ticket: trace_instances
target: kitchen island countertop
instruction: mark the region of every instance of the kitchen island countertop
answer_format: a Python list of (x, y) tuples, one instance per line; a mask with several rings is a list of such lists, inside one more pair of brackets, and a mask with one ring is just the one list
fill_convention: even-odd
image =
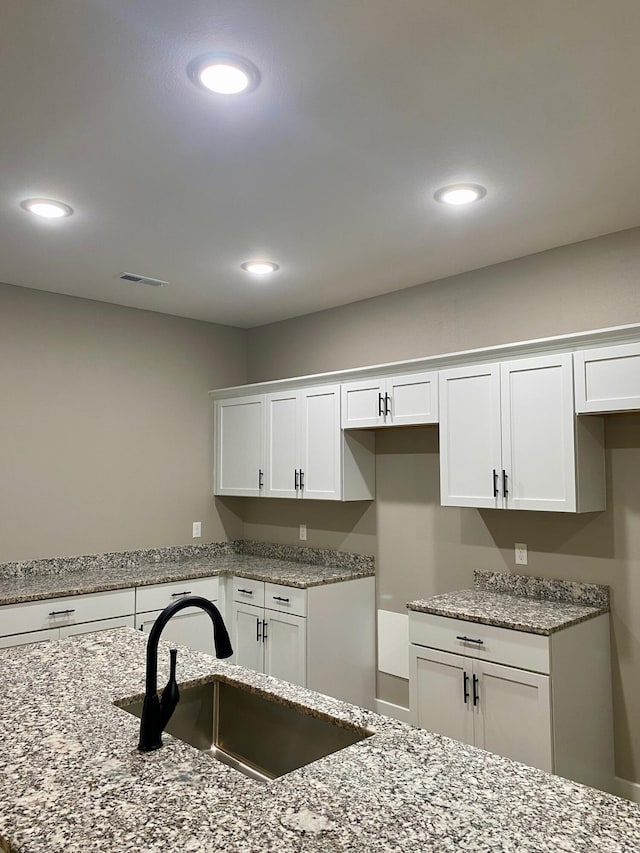
[[(327, 851), (438, 851), (478, 851), (638, 853), (640, 849), (640, 806), (280, 681), (186, 650), (178, 651), (179, 682), (206, 681), (218, 673), (307, 708), (316, 714), (329, 714), (375, 731), (372, 737), (263, 786), (166, 735), (163, 749), (143, 755), (136, 750), (139, 721), (114, 705), (116, 701), (140, 696), (143, 690), (145, 638), (128, 628), (0, 651), (4, 698), (0, 715), (0, 849), (14, 853), (116, 853), (165, 851), (319, 853)], [(169, 646), (161, 642), (161, 660), (166, 662)]]

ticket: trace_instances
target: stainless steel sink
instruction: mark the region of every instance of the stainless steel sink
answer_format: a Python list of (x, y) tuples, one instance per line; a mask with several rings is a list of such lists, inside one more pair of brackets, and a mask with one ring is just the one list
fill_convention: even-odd
[[(241, 683), (216, 679), (201, 685), (180, 688), (180, 701), (165, 731), (258, 781), (267, 782), (371, 736), (374, 732), (328, 717), (318, 718), (302, 709), (252, 691)], [(137, 717), (142, 715), (142, 700), (118, 706)]]

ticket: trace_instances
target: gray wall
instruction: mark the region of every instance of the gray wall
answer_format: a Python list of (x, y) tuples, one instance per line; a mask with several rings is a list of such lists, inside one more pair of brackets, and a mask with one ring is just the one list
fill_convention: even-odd
[[(232, 507), (212, 500), (212, 408), (206, 392), (212, 388), (246, 381), (245, 333), (241, 330), (0, 284), (0, 562), (220, 540), (241, 536), (242, 524)], [(191, 521), (202, 521), (202, 540), (192, 540)]]
[[(407, 600), (471, 585), (473, 568), (515, 570), (513, 543), (526, 542), (530, 550), (526, 573), (611, 584), (613, 592), (612, 630), (617, 774), (640, 783), (640, 581), (640, 414), (607, 416), (606, 449), (609, 509), (602, 513), (582, 515), (444, 508), (439, 507), (438, 436), (436, 427), (377, 431), (377, 497), (375, 503), (335, 506), (287, 501), (247, 501), (242, 508), (245, 537), (296, 542), (298, 523), (308, 523), (308, 544), (377, 553), (379, 607), (402, 612)], [(332, 310), (251, 330), (248, 335), (249, 381), (320, 372), (596, 328), (640, 322), (640, 229), (634, 229)], [(408, 685), (401, 679), (379, 675), (379, 698), (406, 705)]]

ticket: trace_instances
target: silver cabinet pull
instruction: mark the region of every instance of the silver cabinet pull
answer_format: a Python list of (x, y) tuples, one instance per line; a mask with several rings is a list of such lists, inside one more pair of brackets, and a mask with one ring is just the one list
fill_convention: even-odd
[(465, 642), (472, 643), (480, 645), (484, 645), (484, 641), (481, 639), (475, 639), (464, 636), (456, 636), (456, 639)]

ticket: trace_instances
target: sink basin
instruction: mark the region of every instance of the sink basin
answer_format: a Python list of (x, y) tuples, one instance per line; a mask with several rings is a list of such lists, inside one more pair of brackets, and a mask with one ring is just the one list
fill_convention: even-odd
[[(316, 717), (305, 710), (251, 690), (241, 683), (218, 678), (204, 684), (180, 688), (180, 701), (165, 731), (205, 753), (258, 781), (267, 782), (371, 736), (373, 732), (330, 717)], [(139, 718), (142, 712), (142, 700), (118, 706)]]

